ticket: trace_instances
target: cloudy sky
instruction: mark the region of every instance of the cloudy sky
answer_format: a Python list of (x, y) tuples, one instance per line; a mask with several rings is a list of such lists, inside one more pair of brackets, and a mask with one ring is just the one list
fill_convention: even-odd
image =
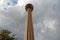
[(35, 40), (60, 40), (60, 0), (0, 0), (0, 29), (7, 29), (11, 31), (12, 31), (12, 33), (16, 35), (16, 40), (24, 40), (24, 36), (25, 26), (26, 17), (26, 13), (24, 8), (27, 3), (29, 3), (33, 4), (34, 8), (33, 13), (32, 11), (33, 20), (34, 32)]

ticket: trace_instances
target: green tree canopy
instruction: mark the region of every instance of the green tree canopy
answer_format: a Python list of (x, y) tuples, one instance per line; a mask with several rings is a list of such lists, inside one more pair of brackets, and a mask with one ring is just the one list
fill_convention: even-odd
[(5, 29), (1, 30), (0, 31), (0, 40), (14, 40), (15, 39), (13, 34), (11, 37), (9, 34), (11, 34), (11, 32), (7, 30), (3, 30)]

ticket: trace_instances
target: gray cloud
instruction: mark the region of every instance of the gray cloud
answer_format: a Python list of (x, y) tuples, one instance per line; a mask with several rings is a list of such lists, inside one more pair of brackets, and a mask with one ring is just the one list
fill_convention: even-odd
[[(33, 16), (34, 32), (35, 32), (35, 40), (60, 40), (59, 36), (60, 38), (60, 30), (59, 32), (60, 28), (60, 10), (59, 12), (60, 8), (59, 5), (60, 7), (59, 2), (59, 0), (34, 0), (32, 4), (34, 5), (34, 10), (32, 14)], [(10, 7), (9, 9), (1, 11), (0, 9), (0, 16), (1, 14), (0, 18), (1, 18), (0, 22), (0, 26), (3, 28), (10, 30), (14, 33), (16, 34), (17, 39), (15, 40), (19, 39), (18, 40), (20, 39), (23, 40), (24, 38), (25, 25), (26, 17), (26, 13), (24, 9), (24, 5), (23, 7), (21, 6), (13, 6), (15, 7)]]

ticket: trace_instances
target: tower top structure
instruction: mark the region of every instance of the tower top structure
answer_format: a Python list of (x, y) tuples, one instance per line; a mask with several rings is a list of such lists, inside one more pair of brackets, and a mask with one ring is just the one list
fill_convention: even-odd
[(25, 7), (26, 12), (28, 9), (31, 9), (31, 13), (33, 10), (33, 5), (29, 3), (29, 5), (28, 3)]

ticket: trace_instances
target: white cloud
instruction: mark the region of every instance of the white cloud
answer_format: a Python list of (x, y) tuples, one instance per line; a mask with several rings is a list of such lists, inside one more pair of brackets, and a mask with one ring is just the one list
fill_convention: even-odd
[(17, 0), (16, 2), (12, 0), (1, 0), (0, 3), (0, 8), (1, 10), (8, 9), (8, 8), (17, 4)]
[(28, 3), (32, 3), (34, 1), (32, 0), (18, 0), (18, 1), (17, 5), (22, 6)]
[[(21, 40), (23, 40), (24, 30), (25, 30), (25, 20), (26, 20), (25, 18), (26, 18), (26, 14), (25, 14), (24, 6), (23, 6), (26, 3), (32, 2), (33, 5), (34, 5), (34, 10), (32, 15), (33, 15), (34, 31), (35, 32), (35, 40), (60, 40), (58, 39), (60, 37), (59, 35), (60, 35), (59, 33), (60, 33), (59, 29), (60, 30), (60, 26), (59, 26), (60, 25), (60, 14), (59, 14), (60, 12), (58, 11), (57, 10), (59, 10), (58, 8), (59, 8), (59, 5), (57, 5), (57, 4), (60, 4), (57, 2), (57, 0), (25, 0), (25, 1), (23, 0), (20, 1), (20, 0), (18, 0), (18, 3), (17, 4), (18, 6), (12, 6), (14, 3), (11, 2), (11, 0), (9, 0), (7, 1), (7, 0), (2, 0), (0, 1), (0, 6), (1, 8), (4, 9), (5, 7), (8, 8), (8, 5), (6, 4), (8, 2), (12, 4), (10, 5), (9, 6), (11, 6), (8, 10), (2, 10), (0, 9), (0, 25), (3, 28), (11, 30), (12, 32), (16, 34), (16, 37), (18, 37), (19, 40), (21, 39)], [(57, 10), (56, 11), (53, 11), (53, 5), (54, 3), (56, 4), (56, 8), (57, 8)], [(21, 2), (23, 3), (21, 4)], [(21, 7), (20, 5), (22, 5)], [(58, 7), (58, 8), (57, 8)], [(6, 12), (7, 11), (7, 12)], [(56, 30), (55, 30), (56, 29)]]
[(55, 30), (55, 28), (54, 24), (56, 23), (55, 20), (47, 19), (45, 20), (44, 21), (44, 26), (50, 28), (51, 30)]

